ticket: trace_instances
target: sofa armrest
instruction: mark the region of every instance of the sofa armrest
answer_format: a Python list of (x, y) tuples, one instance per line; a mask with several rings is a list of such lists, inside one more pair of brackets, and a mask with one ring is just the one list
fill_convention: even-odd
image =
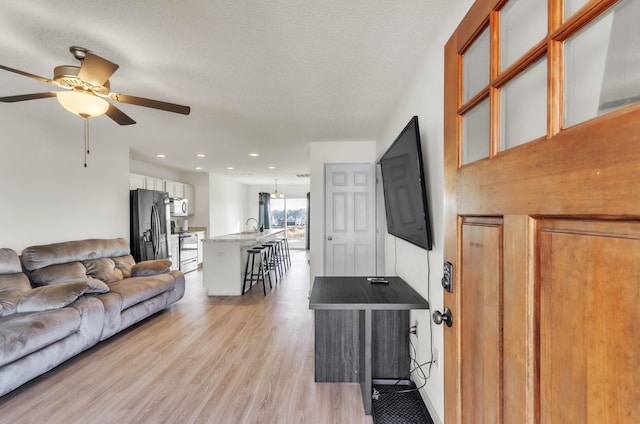
[(135, 264), (132, 269), (131, 274), (132, 277), (147, 276), (160, 274), (164, 273), (168, 273), (170, 271), (171, 261), (167, 259), (161, 259), (157, 260), (153, 260), (143, 261)]
[(67, 282), (50, 286), (41, 286), (25, 292), (17, 303), (16, 312), (20, 313), (45, 311), (64, 307), (72, 303), (85, 293), (104, 293), (109, 291), (108, 285), (98, 280), (92, 279), (84, 279), (80, 281)]

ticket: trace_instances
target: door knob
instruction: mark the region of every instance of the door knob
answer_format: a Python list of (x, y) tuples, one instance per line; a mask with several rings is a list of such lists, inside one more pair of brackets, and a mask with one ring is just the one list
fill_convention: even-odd
[(331, 241), (332, 240), (332, 236), (328, 236), (327, 239), (327, 240)]
[(433, 313), (432, 317), (435, 324), (439, 325), (443, 323), (444, 321), (447, 326), (447, 327), (451, 327), (453, 323), (453, 320), (451, 312), (449, 308), (445, 308), (443, 312), (437, 311), (437, 310)]

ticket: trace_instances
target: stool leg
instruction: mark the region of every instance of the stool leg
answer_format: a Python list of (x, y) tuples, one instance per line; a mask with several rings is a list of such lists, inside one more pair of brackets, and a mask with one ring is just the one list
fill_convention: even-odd
[(286, 252), (285, 255), (288, 265), (289, 269), (291, 266), (290, 252), (288, 242), (288, 238), (285, 237), (284, 240), (284, 244)]
[[(266, 275), (269, 279), (270, 290), (271, 289), (273, 288), (272, 281), (270, 273), (268, 266), (268, 258), (266, 249), (262, 252), (263, 259), (262, 257), (263, 267), (263, 274), (264, 276), (264, 272), (266, 269)], [(264, 281), (264, 277), (263, 277), (263, 281)], [(263, 283), (264, 286), (264, 282)]]
[[(248, 278), (249, 280), (249, 288), (250, 290), (252, 284), (253, 270), (253, 261), (254, 255), (248, 252), (245, 268), (242, 293), (243, 295), (245, 292), (245, 288), (247, 280)], [(249, 263), (251, 260), (251, 273), (250, 275), (248, 274), (249, 270)]]
[(264, 251), (263, 249), (260, 253), (260, 263), (259, 263), (257, 280), (258, 284), (260, 280), (262, 280), (263, 288), (264, 295), (266, 296), (266, 286), (264, 264), (263, 257), (264, 259)]
[(267, 244), (268, 252), (268, 259), (269, 267), (270, 271), (272, 269), (274, 273), (276, 279), (276, 283), (278, 282), (281, 276), (278, 269), (275, 254), (275, 245), (273, 244)]
[(280, 242), (277, 242), (275, 246), (276, 246), (276, 253), (278, 265), (280, 269), (281, 275), (284, 275), (285, 271), (284, 263), (282, 255), (282, 247)]

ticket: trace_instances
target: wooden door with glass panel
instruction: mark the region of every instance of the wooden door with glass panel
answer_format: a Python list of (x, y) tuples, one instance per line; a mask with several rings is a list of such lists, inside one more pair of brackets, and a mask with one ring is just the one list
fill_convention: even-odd
[(640, 187), (640, 58), (638, 47), (640, 43), (640, 0), (477, 0), (447, 43), (445, 51), (445, 259), (453, 264), (453, 292), (445, 292), (444, 303), (451, 310), (454, 326), (445, 330), (445, 422), (450, 423), (540, 423), (636, 422), (640, 417)]

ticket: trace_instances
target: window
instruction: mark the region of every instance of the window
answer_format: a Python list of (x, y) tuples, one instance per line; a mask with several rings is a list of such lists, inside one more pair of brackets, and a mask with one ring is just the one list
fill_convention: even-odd
[(281, 199), (270, 199), (271, 213), (271, 229), (278, 229), (285, 228), (288, 239), (289, 247), (293, 249), (305, 249), (306, 245), (307, 223), (307, 200), (303, 198), (302, 199), (292, 198), (287, 198)]
[(458, 86), (463, 90), (458, 100), (459, 132), (459, 166), (486, 159), (535, 140), (552, 137), (565, 129), (640, 101), (640, 56), (637, 52), (640, 39), (637, 23), (640, 19), (640, 0), (564, 0), (564, 4), (537, 0), (495, 0), (495, 6), (478, 29), (468, 28), (469, 40), (460, 40), (460, 68)]

